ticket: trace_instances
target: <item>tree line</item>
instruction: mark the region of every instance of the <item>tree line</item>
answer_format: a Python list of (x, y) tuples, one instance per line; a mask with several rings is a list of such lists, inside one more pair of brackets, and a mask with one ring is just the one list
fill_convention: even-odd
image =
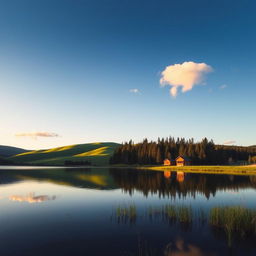
[(230, 164), (232, 163), (254, 161), (256, 154), (256, 147), (229, 146), (225, 145), (215, 145), (213, 141), (206, 138), (203, 139), (199, 142), (195, 142), (194, 139), (176, 138), (170, 137), (160, 139), (159, 137), (157, 141), (150, 141), (146, 139), (139, 143), (135, 143), (131, 140), (128, 142), (122, 143), (121, 146), (116, 149), (113, 155), (110, 159), (110, 164), (136, 164), (147, 165), (162, 164), (164, 159), (174, 159), (179, 156), (185, 156), (190, 158), (193, 165), (215, 165)]

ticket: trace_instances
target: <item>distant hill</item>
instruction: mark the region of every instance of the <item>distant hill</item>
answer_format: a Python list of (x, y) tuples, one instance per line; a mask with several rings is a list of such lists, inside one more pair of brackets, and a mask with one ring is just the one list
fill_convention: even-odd
[(14, 155), (24, 153), (28, 151), (29, 150), (27, 150), (20, 148), (10, 146), (6, 146), (0, 145), (0, 157), (10, 157)]
[(64, 165), (65, 161), (74, 162), (72, 163), (89, 161), (93, 165), (98, 165), (100, 166), (109, 164), (109, 158), (113, 155), (114, 151), (120, 144), (108, 142), (102, 142), (104, 143), (99, 143), (79, 144), (60, 147), (42, 150), (27, 151), (25, 152), (19, 153), (8, 158), (10, 160), (18, 164), (44, 165)]

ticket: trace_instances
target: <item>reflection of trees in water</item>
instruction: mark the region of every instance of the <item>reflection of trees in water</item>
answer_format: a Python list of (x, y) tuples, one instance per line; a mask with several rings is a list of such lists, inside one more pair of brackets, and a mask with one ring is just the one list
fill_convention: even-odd
[(250, 188), (256, 188), (256, 176), (245, 176), (202, 174), (185, 173), (177, 175), (176, 171), (169, 174), (163, 172), (147, 171), (110, 169), (110, 172), (117, 186), (123, 189), (123, 191), (132, 195), (136, 191), (141, 191), (146, 197), (150, 194), (158, 194), (159, 197), (171, 197), (173, 198), (180, 197), (178, 198), (190, 196), (195, 197), (197, 193), (203, 194), (206, 198), (210, 198), (210, 196), (215, 196), (217, 191), (236, 190)]
[(253, 185), (256, 186), (256, 175), (252, 176), (250, 176), (250, 180)]

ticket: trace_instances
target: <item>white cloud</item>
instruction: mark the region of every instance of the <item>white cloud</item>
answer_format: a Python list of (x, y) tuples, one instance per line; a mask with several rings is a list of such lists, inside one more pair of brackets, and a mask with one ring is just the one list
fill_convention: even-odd
[(130, 89), (129, 92), (132, 93), (136, 93), (134, 94), (140, 93), (140, 90), (136, 88), (132, 88), (134, 89)]
[(174, 97), (176, 97), (178, 93), (178, 88), (181, 87), (183, 93), (193, 89), (192, 88), (196, 85), (200, 84), (204, 84), (203, 79), (204, 81), (204, 75), (208, 73), (213, 71), (212, 67), (204, 63), (197, 63), (190, 61), (189, 62), (185, 62), (181, 64), (177, 64), (171, 65), (166, 67), (164, 71), (161, 72), (161, 76), (160, 83), (163, 86), (169, 85), (171, 87), (170, 90), (170, 94)]
[(222, 90), (228, 87), (226, 86), (228, 85), (224, 84), (219, 87), (221, 90)]
[(37, 139), (39, 137), (58, 137), (60, 136), (56, 133), (48, 132), (32, 132), (28, 133), (19, 133), (14, 135), (17, 137), (30, 137), (34, 139)]
[(236, 141), (226, 141), (222, 144), (227, 145), (232, 145), (236, 143)]

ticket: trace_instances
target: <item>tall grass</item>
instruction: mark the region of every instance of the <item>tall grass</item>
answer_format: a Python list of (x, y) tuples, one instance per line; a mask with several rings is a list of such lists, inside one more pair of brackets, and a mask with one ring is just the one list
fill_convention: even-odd
[(117, 217), (118, 222), (127, 222), (134, 223), (136, 222), (137, 214), (137, 210), (135, 205), (133, 204), (125, 206), (119, 206), (116, 208), (115, 215), (116, 219)]
[(252, 235), (256, 235), (256, 210), (249, 209), (239, 206), (234, 206), (230, 207), (215, 207), (211, 209), (209, 216), (209, 224), (219, 229), (224, 230), (227, 236), (228, 240), (228, 244), (231, 245), (234, 238), (236, 237), (241, 238), (245, 238)]
[(187, 223), (192, 223), (193, 212), (191, 207), (189, 206), (185, 206), (181, 205), (181, 206), (169, 204), (168, 204), (161, 207), (152, 207), (148, 208), (148, 214), (150, 217), (151, 218), (160, 216), (165, 220), (167, 219), (172, 222)]
[[(191, 206), (168, 204), (156, 207), (149, 207), (143, 216), (148, 217), (152, 220), (161, 219), (170, 223), (178, 223), (185, 227), (190, 227), (194, 221), (203, 225), (207, 225), (214, 228), (218, 231), (225, 232), (227, 238), (228, 244), (230, 247), (235, 239), (245, 239), (251, 237), (256, 237), (256, 210), (251, 209), (239, 206), (219, 207), (215, 207), (211, 209), (207, 212), (201, 208), (195, 209), (193, 211)], [(125, 206), (118, 206), (115, 212), (115, 216), (118, 222), (129, 223), (135, 223), (138, 216), (136, 205), (132, 204)]]

